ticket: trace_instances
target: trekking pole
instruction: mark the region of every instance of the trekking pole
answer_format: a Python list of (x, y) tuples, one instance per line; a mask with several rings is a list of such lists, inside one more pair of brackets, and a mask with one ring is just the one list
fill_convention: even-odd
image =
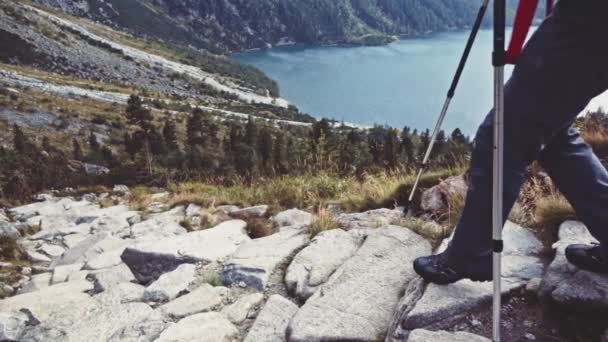
[(479, 10), (467, 42), (462, 56), (460, 60), (455, 74), (448, 92), (439, 117), (435, 127), (425, 154), (409, 196), (404, 211), (408, 217), (412, 214), (411, 208), (414, 197), (424, 171), (427, 168), (429, 160), (439, 132), (443, 123), (451, 102), (453, 98), (460, 79), (475, 40), (486, 12), (488, 6), (489, 0), (484, 0)]
[(503, 222), (503, 195), (504, 129), (504, 67), (507, 61), (505, 47), (505, 32), (506, 20), (505, 16), (506, 8), (505, 0), (494, 0), (494, 49), (492, 57), (492, 63), (494, 67), (494, 142), (493, 171), (493, 285), (493, 342), (500, 342), (501, 322), (501, 255), (503, 248), (502, 234)]

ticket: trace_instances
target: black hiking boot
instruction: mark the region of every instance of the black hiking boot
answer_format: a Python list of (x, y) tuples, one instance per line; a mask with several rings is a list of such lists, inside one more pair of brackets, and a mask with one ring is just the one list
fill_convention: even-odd
[(477, 258), (464, 267), (458, 267), (448, 260), (447, 251), (440, 254), (417, 258), (414, 262), (414, 270), (426, 281), (441, 285), (451, 284), (463, 279), (469, 279), (475, 281), (483, 282), (492, 280), (492, 261), (491, 257)]
[(608, 274), (608, 252), (604, 250), (599, 244), (591, 244), (587, 245), (583, 244), (575, 244), (567, 247), (565, 253), (568, 261), (581, 269), (597, 273)]

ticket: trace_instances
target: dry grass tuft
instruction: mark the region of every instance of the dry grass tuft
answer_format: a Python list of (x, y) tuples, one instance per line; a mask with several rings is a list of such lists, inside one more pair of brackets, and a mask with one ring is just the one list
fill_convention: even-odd
[(568, 220), (577, 219), (577, 216), (574, 210), (568, 201), (560, 194), (556, 193), (546, 197), (542, 198), (538, 201), (535, 213), (535, 221), (533, 226), (538, 232), (546, 247), (550, 247), (557, 238), (559, 228), (562, 223)]
[(259, 218), (251, 218), (246, 220), (247, 224), (246, 230), (247, 230), (249, 236), (253, 239), (261, 238), (272, 235), (274, 231), (273, 225), (267, 219)]
[(3, 236), (5, 237), (0, 237), (0, 260), (7, 261), (23, 261), (27, 260), (27, 256), (23, 249), (18, 245), (17, 241), (9, 237)]
[(404, 217), (393, 223), (394, 224), (403, 227), (408, 228), (430, 241), (433, 246), (437, 246), (446, 238), (450, 236), (452, 229), (444, 225), (439, 224), (431, 220), (415, 217)]
[(153, 201), (151, 195), (158, 192), (158, 189), (151, 188), (143, 186), (138, 186), (131, 189), (130, 190), (129, 198), (128, 199), (130, 208), (134, 210), (145, 211), (148, 207)]
[(322, 232), (326, 231), (340, 228), (340, 224), (335, 217), (330, 211), (325, 208), (320, 208), (314, 218), (311, 224), (308, 228), (311, 238), (313, 238)]

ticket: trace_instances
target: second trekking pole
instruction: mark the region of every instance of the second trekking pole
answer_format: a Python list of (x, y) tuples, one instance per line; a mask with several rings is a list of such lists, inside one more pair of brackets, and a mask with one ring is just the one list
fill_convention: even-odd
[(417, 189), (424, 171), (427, 168), (432, 151), (446, 115), (450, 104), (453, 98), (461, 76), (467, 61), (474, 42), (478, 33), (488, 6), (489, 0), (484, 0), (478, 12), (475, 22), (473, 26), (457, 69), (448, 92), (438, 120), (435, 127), (425, 154), (409, 196), (404, 211), (408, 217), (412, 214), (412, 203)]
[(502, 229), (504, 224), (503, 197), (504, 153), (504, 67), (506, 63), (505, 38), (505, 30), (506, 20), (505, 15), (506, 7), (505, 0), (494, 0), (494, 48), (492, 58), (492, 62), (494, 69), (494, 137), (493, 176), (493, 277), (493, 342), (501, 342), (501, 254), (503, 250)]

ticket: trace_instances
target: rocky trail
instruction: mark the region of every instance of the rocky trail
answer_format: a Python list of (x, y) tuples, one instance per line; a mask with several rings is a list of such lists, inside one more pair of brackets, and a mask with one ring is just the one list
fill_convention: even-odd
[[(489, 307), (492, 293), (491, 283), (460, 282), (447, 286), (425, 285), (410, 266), (415, 258), (432, 252), (431, 244), (408, 228), (392, 225), (400, 214), (398, 210), (381, 209), (362, 213), (337, 215), (343, 229), (326, 230), (311, 239), (308, 228), (314, 216), (296, 208), (270, 216), (266, 205), (244, 208), (225, 206), (214, 208), (220, 222), (211, 228), (199, 230), (184, 228), (198, 226), (210, 210), (192, 204), (167, 209), (161, 200), (169, 194), (157, 194), (145, 212), (134, 211), (126, 205), (129, 191), (126, 187), (117, 187), (115, 193), (74, 197), (38, 196), (39, 202), (4, 210), (0, 215), (0, 238), (15, 239), (32, 263), (19, 266), (9, 279), (0, 279), (3, 292), (12, 295), (0, 301), (0, 341), (215, 341), (279, 342), (314, 341), (488, 341), (491, 323)], [(566, 262), (563, 252), (568, 243), (592, 240), (582, 223), (570, 221), (562, 225), (554, 256), (547, 257), (542, 244), (528, 229), (509, 222), (505, 229), (506, 247), (502, 282), (506, 298), (504, 328), (508, 341), (551, 341), (586, 340), (564, 338), (561, 330), (569, 324), (567, 320), (546, 321), (541, 312), (543, 308), (596, 318), (608, 309), (608, 278), (579, 270)], [(253, 219), (264, 219), (273, 223), (274, 234), (253, 240), (248, 234), (248, 222)], [(586, 331), (599, 339), (602, 322)], [(0, 268), (16, 267), (8, 263), (1, 263)], [(109, 199), (114, 205), (101, 207)]]

